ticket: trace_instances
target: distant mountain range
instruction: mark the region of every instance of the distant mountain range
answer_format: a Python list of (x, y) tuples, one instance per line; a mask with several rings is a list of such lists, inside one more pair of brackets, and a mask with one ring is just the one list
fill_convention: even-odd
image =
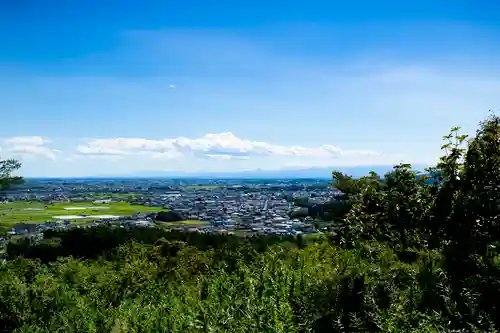
[[(273, 170), (266, 170), (260, 169), (244, 171), (212, 172), (193, 172), (171, 171), (152, 171), (123, 175), (115, 175), (114, 177), (135, 178), (194, 178), (215, 179), (231, 178), (244, 179), (298, 179), (302, 178), (325, 179), (331, 178), (332, 171), (337, 170), (356, 178), (368, 175), (371, 170), (382, 176), (393, 169), (393, 165), (369, 165), (367, 166), (345, 166), (322, 168), (289, 169)], [(413, 168), (419, 171), (423, 172), (427, 165), (414, 165)], [(105, 177), (113, 177), (109, 175)]]

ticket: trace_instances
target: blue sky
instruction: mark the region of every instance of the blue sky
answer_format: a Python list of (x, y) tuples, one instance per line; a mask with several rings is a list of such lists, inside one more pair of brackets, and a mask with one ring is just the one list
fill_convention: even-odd
[(22, 174), (28, 176), (79, 176), (132, 173), (149, 170), (221, 171), (246, 169), (379, 164), (392, 164), (400, 161), (433, 164), (440, 153), (441, 138), (453, 126), (459, 125), (472, 135), (478, 122), (500, 106), (500, 5), (492, 1), (361, 1), (347, 2), (325, 1), (248, 1), (243, 4), (232, 1), (104, 1), (25, 0), (0, 3), (0, 107), (3, 125), (0, 134), (0, 158), (13, 157), (23, 160)]

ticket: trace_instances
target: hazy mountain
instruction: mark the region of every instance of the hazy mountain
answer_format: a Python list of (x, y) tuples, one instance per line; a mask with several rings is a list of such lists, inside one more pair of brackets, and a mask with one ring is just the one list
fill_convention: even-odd
[[(211, 172), (193, 172), (171, 171), (152, 171), (116, 176), (123, 177), (156, 178), (247, 178), (284, 178), (288, 179), (292, 178), (322, 178), (329, 179), (333, 170), (337, 170), (357, 178), (363, 176), (368, 175), (369, 171), (374, 171), (379, 174), (382, 175), (391, 170), (393, 165), (371, 165), (369, 166), (348, 166), (321, 168), (287, 169), (275, 170), (264, 170), (260, 169), (245, 171)], [(414, 169), (422, 171), (428, 166), (426, 165), (413, 165)]]

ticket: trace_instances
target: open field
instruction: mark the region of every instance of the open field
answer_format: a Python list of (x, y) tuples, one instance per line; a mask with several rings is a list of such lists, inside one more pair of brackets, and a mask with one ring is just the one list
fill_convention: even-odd
[(159, 225), (166, 228), (170, 227), (174, 227), (182, 225), (187, 226), (194, 226), (209, 225), (209, 222), (197, 220), (182, 220), (184, 221), (166, 222), (161, 222)]
[(208, 225), (209, 223), (205, 221), (195, 220), (183, 220), (185, 221), (173, 222), (174, 223), (180, 224), (195, 225)]
[(226, 188), (239, 188), (242, 186), (240, 185), (186, 185), (188, 186), (184, 186), (184, 188), (189, 189), (209, 189)]
[[(88, 222), (103, 216), (103, 218), (114, 216), (123, 216), (146, 212), (157, 212), (165, 209), (157, 207), (150, 207), (131, 205), (125, 202), (116, 202), (101, 204), (94, 204), (90, 202), (77, 203), (59, 202), (52, 204), (45, 204), (38, 202), (29, 202), (21, 201), (2, 204), (0, 204), (0, 225), (10, 225), (18, 223), (41, 222), (51, 220), (55, 221), (61, 220), (61, 216), (65, 216), (69, 219), (75, 222)], [(83, 218), (79, 217), (82, 215), (90, 215)]]
[(327, 236), (325, 234), (319, 233), (315, 233), (317, 234), (312, 234), (304, 235), (304, 238), (310, 240), (314, 241), (315, 240), (323, 240), (327, 239)]
[(96, 193), (98, 194), (91, 194), (87, 196), (90, 197), (94, 199), (132, 199), (141, 197), (141, 195), (137, 193), (108, 193), (104, 194), (100, 193), (101, 194)]

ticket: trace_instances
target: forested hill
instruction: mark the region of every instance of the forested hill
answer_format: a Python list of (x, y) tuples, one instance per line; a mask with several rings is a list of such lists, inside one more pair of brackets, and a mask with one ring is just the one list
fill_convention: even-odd
[(436, 168), (428, 170), (430, 178), (422, 179), (409, 165), (401, 164), (382, 177), (372, 174), (356, 179), (339, 172), (333, 172), (333, 185), (344, 192), (339, 205), (332, 205), (333, 214), (342, 224), (337, 232), (318, 238), (243, 237), (176, 233), (152, 229), (115, 229), (107, 227), (46, 233), (42, 241), (24, 240), (9, 244), (7, 251), (10, 260), (0, 266), (0, 331), (5, 332), (497, 332), (500, 322), (500, 147), (500, 117), (492, 116), (480, 124), (475, 137), (467, 138), (455, 127), (445, 139), (442, 158)]

